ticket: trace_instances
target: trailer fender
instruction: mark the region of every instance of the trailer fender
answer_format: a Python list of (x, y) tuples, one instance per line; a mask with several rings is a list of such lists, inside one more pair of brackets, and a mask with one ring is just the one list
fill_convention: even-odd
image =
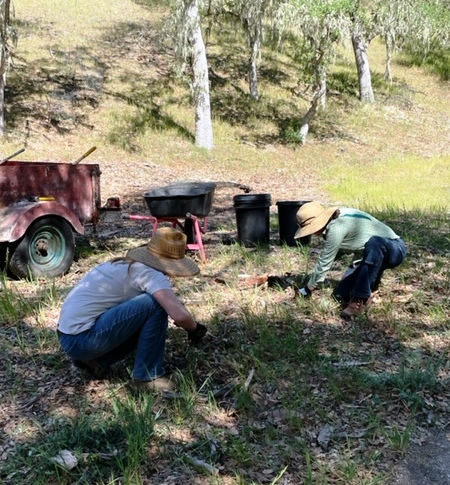
[(13, 242), (21, 238), (26, 232), (29, 226), (36, 220), (45, 216), (54, 216), (63, 218), (70, 224), (73, 230), (80, 234), (84, 234), (84, 228), (80, 221), (73, 212), (55, 201), (35, 202), (29, 202), (19, 202), (0, 209), (0, 242)]

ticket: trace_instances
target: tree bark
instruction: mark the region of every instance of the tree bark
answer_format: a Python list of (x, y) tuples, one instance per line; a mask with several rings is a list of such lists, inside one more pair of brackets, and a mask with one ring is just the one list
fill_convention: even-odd
[(4, 114), (5, 110), (5, 95), (6, 73), (8, 50), (8, 28), (10, 20), (10, 0), (0, 0), (0, 136), (4, 136), (5, 124), (5, 118)]
[(372, 84), (367, 50), (368, 48), (368, 44), (364, 39), (360, 29), (358, 29), (352, 33), (352, 43), (355, 57), (358, 76), (359, 88), (359, 96), (361, 101), (367, 103), (374, 102), (374, 96)]
[(314, 94), (307, 112), (304, 116), (301, 122), (301, 126), (299, 131), (299, 135), (302, 145), (306, 144), (306, 139), (309, 132), (310, 121), (314, 118), (319, 110), (325, 111), (326, 107), (327, 77), (327, 72), (324, 64), (325, 50), (319, 48), (316, 44), (314, 39), (311, 39), (310, 43), (316, 53), (313, 68), (315, 80), (313, 90)]
[[(315, 53), (314, 66), (314, 78), (315, 76), (314, 93), (313, 102), (318, 103), (318, 108), (325, 112), (326, 106), (327, 78), (327, 71), (324, 62), (326, 55), (326, 50), (322, 46), (318, 45), (315, 41), (311, 41), (311, 45), (313, 48)], [(320, 98), (316, 101), (315, 99), (317, 95)]]
[(385, 36), (386, 52), (386, 61), (384, 77), (391, 85), (393, 79), (392, 75), (392, 70), (391, 66), (393, 54), (395, 47), (395, 43), (392, 37), (392, 35), (388, 34)]
[(319, 109), (321, 101), (325, 95), (326, 89), (326, 82), (321, 88), (316, 91), (311, 102), (310, 107), (308, 111), (305, 115), (302, 120), (301, 125), (299, 132), (299, 136), (301, 140), (302, 145), (306, 144), (306, 139), (309, 132), (309, 127), (311, 119), (316, 115)]
[(5, 81), (6, 77), (4, 73), (3, 75), (0, 76), (0, 137), (3, 137), (5, 133), (5, 114), (4, 116), (5, 108)]
[(250, 58), (249, 81), (249, 88), (250, 94), (253, 99), (257, 100), (259, 99), (258, 76), (258, 72), (257, 65), (260, 48), (260, 39), (256, 37), (250, 40), (250, 47), (251, 53)]
[(190, 4), (187, 10), (187, 21), (190, 26), (189, 41), (192, 50), (191, 59), (191, 65), (193, 73), (193, 93), (195, 108), (195, 142), (197, 146), (207, 149), (213, 149), (213, 134), (210, 103), (209, 76), (206, 50), (201, 30), (200, 17), (198, 5), (198, 0), (193, 0)]

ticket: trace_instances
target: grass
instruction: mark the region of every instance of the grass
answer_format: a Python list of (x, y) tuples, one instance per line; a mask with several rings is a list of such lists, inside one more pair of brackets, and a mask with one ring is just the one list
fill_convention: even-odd
[[(6, 433), (15, 445), (3, 467), (5, 483), (113, 483), (115, 479), (127, 483), (163, 482), (169, 469), (187, 483), (275, 483), (283, 477), (295, 483), (383, 483), (390, 463), (405, 452), (413, 436), (423, 429), (438, 427), (448, 419), (445, 385), (449, 371), (445, 356), (448, 346), (448, 323), (436, 309), (448, 305), (447, 291), (436, 296), (435, 281), (449, 282), (445, 254), (432, 253), (433, 248), (446, 249), (436, 240), (430, 240), (430, 247), (419, 248), (413, 240), (409, 245), (413, 255), (400, 270), (388, 274), (380, 291), (380, 300), (369, 319), (365, 317), (350, 325), (340, 322), (337, 308), (326, 304), (331, 286), (309, 301), (294, 301), (288, 290), (263, 286), (242, 286), (242, 275), (279, 274), (287, 267), (300, 275), (307, 271), (309, 252), (276, 245), (269, 249), (247, 250), (238, 245), (218, 247), (203, 268), (203, 275), (194, 282), (181, 280), (176, 287), (194, 314), (209, 326), (211, 334), (200, 348), (187, 348), (184, 334), (173, 327), (169, 330), (167, 362), (180, 374), (179, 399), (161, 400), (150, 394), (137, 397), (125, 389), (127, 362), (118, 367), (116, 377), (106, 382), (90, 382), (70, 367), (58, 348), (51, 322), (38, 326), (30, 319), (37, 300), (43, 306), (54, 299), (52, 282), (42, 282), (38, 293), (25, 296), (20, 318), (11, 314), (11, 323), (1, 327), (4, 359), (10, 365), (3, 406), (13, 414), (6, 421)], [(69, 472), (50, 460), (66, 448), (78, 459), (79, 465)], [(29, 288), (31, 283), (5, 281), (7, 291), (0, 294), (10, 300)], [(329, 445), (318, 449), (317, 438), (327, 424), (332, 428)], [(410, 235), (415, 233), (414, 227), (422, 227), (422, 212), (409, 213)], [(216, 390), (234, 380), (239, 383), (227, 396), (213, 397)], [(397, 214), (393, 211), (383, 214), (392, 225)], [(59, 280), (62, 288), (74, 277), (70, 274)], [(40, 374), (25, 371), (31, 366), (44, 371)], [(336, 267), (330, 277), (337, 277), (343, 268)], [(54, 398), (48, 399), (49, 389), (55, 390)], [(119, 253), (122, 241), (113, 250)]]
[[(343, 165), (329, 170), (330, 183), (326, 185), (335, 200), (345, 200), (348, 205), (359, 206), (372, 205), (375, 200), (378, 207), (389, 207), (415, 209), (428, 209), (432, 212), (449, 209), (449, 202), (450, 158), (446, 156), (432, 158), (415, 156), (415, 157), (390, 158), (381, 160), (364, 166), (350, 167)], [(390, 174), (390, 177), (386, 177), (386, 173)]]
[[(102, 167), (102, 198), (119, 195), (126, 210), (144, 211), (141, 194), (149, 187), (175, 180), (230, 180), (251, 185), (254, 192), (271, 193), (270, 245), (252, 250), (232, 243), (236, 230), (230, 192), (217, 191), (209, 231), (205, 236), (208, 259), (195, 279), (174, 281), (176, 290), (196, 318), (211, 330), (201, 347), (188, 347), (183, 331), (170, 327), (167, 345), (167, 367), (179, 376), (179, 399), (165, 400), (151, 394), (135, 396), (126, 387), (132, 359), (121, 363), (109, 381), (92, 381), (72, 367), (59, 348), (54, 329), (62, 299), (84, 273), (96, 263), (117, 255), (148, 238), (148, 230), (122, 221), (100, 233), (77, 238), (77, 253), (71, 272), (58, 280), (14, 281), (0, 273), (0, 350), (1, 408), (0, 480), (7, 484), (127, 484), (168, 483), (253, 485), (263, 483), (370, 485), (386, 483), (393, 465), (412, 442), (449, 423), (448, 394), (449, 301), (448, 170), (448, 84), (407, 62), (394, 64), (394, 85), (383, 83), (383, 46), (372, 44), (370, 55), (378, 99), (372, 106), (360, 106), (355, 97), (355, 77), (351, 51), (343, 50), (331, 75), (328, 109), (313, 122), (306, 146), (300, 146), (293, 135), (308, 101), (294, 93), (303, 87), (297, 83), (299, 69), (286, 54), (265, 48), (262, 58), (261, 101), (255, 105), (245, 93), (245, 52), (233, 27), (207, 39), (212, 78), (215, 149), (208, 153), (193, 146), (193, 112), (186, 80), (174, 75), (171, 52), (159, 35), (165, 10), (153, 2), (75, 2), (60, 9), (45, 1), (25, 0), (16, 5), (19, 39), (15, 69), (8, 77), (8, 134), (1, 145), (5, 156), (24, 145), (26, 159), (72, 161), (93, 145), (99, 148), (90, 158)], [(400, 269), (387, 273), (372, 313), (349, 325), (340, 320), (338, 308), (329, 300), (333, 285), (346, 268), (346, 259), (336, 262), (322, 291), (307, 301), (294, 299), (291, 287), (246, 284), (251, 276), (272, 275), (303, 281), (316, 260), (319, 240), (302, 249), (278, 244), (276, 200), (313, 200), (362, 207), (389, 224), (406, 240), (410, 255)], [(65, 449), (78, 460), (71, 471), (53, 461)]]

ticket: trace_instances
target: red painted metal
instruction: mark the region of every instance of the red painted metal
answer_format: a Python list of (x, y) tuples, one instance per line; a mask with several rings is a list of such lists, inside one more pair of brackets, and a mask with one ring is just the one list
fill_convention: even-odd
[(87, 223), (97, 224), (100, 216), (100, 178), (101, 172), (98, 164), (76, 164), (51, 162), (14, 161), (8, 160), (0, 165), (0, 242), (11, 242), (21, 237), (32, 222), (39, 217), (52, 215), (62, 217), (70, 223), (75, 231), (84, 233), (83, 225)]
[[(206, 254), (202, 238), (202, 234), (205, 234), (207, 227), (207, 218), (202, 218), (203, 224), (199, 225), (201, 219), (187, 212), (184, 219), (188, 219), (192, 220), (195, 240), (186, 244), (186, 249), (199, 251), (200, 257), (204, 263), (206, 260)], [(183, 232), (185, 232), (185, 226), (183, 223), (181, 218), (167, 217), (156, 217), (152, 215), (145, 215), (127, 214), (124, 218), (135, 220), (142, 220), (151, 222), (153, 224), (152, 233), (157, 230), (159, 223), (166, 222), (171, 223), (173, 228), (178, 228)]]
[(24, 235), (28, 228), (36, 219), (46, 216), (55, 216), (60, 217), (68, 221), (76, 232), (83, 234), (84, 228), (80, 221), (73, 212), (56, 202), (30, 202), (13, 204), (9, 207), (0, 209), (0, 242), (13, 242), (19, 239)]

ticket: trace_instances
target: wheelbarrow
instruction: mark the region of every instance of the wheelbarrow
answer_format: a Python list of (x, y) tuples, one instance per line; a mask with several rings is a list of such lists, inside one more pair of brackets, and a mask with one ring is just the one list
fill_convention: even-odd
[(144, 199), (150, 211), (150, 215), (124, 215), (125, 218), (136, 220), (145, 220), (153, 223), (153, 231), (156, 230), (160, 222), (168, 222), (182, 230), (187, 235), (187, 250), (199, 250), (202, 261), (206, 261), (206, 256), (202, 239), (202, 234), (205, 234), (207, 227), (207, 217), (211, 209), (216, 184), (211, 182), (188, 182), (186, 183), (178, 183), (156, 188), (144, 193)]

